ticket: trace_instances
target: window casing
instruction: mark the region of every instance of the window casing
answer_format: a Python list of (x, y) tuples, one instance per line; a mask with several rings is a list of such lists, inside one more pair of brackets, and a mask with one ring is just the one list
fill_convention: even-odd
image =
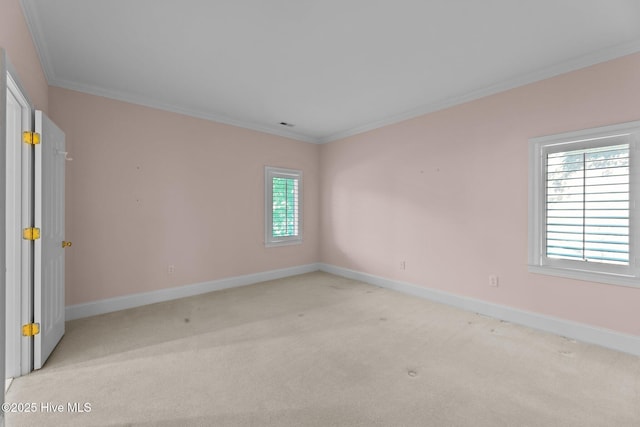
[(302, 172), (297, 170), (278, 168), (266, 166), (265, 171), (265, 246), (276, 246), (296, 244), (302, 243)]
[(627, 286), (640, 286), (638, 243), (640, 236), (640, 225), (635, 205), (640, 196), (638, 177), (637, 154), (640, 131), (640, 121), (531, 139), (529, 148), (529, 271), (538, 273)]

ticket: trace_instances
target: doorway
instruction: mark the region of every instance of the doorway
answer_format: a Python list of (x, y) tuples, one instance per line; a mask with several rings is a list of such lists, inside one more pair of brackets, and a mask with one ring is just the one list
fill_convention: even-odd
[(65, 135), (42, 111), (32, 110), (25, 94), (11, 74), (6, 73), (6, 154), (5, 221), (5, 303), (5, 367), (5, 392), (10, 379), (41, 368), (64, 334), (65, 325), (64, 306), (64, 250), (72, 244), (65, 241), (64, 201), (65, 149)]

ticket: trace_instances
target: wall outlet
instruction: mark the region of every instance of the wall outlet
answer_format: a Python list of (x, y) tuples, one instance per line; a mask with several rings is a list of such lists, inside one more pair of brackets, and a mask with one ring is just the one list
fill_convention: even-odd
[(406, 261), (401, 261), (400, 264), (400, 270), (406, 270)]
[(494, 287), (498, 287), (499, 285), (499, 279), (497, 275), (490, 275), (489, 278), (489, 286)]
[(168, 274), (172, 274), (175, 273), (175, 265), (169, 265), (167, 270)]

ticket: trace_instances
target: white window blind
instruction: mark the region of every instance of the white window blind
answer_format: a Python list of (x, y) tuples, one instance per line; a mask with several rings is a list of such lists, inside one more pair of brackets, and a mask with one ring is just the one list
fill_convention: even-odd
[(635, 207), (640, 199), (640, 177), (637, 163), (640, 138), (640, 121), (636, 121), (530, 139), (529, 153), (529, 271), (537, 273), (626, 286), (640, 287), (640, 218)]
[(551, 153), (547, 155), (546, 168), (546, 253), (549, 258), (556, 258), (625, 265), (629, 265), (629, 205), (630, 199), (629, 144), (618, 145)]
[(299, 190), (299, 181), (297, 178), (281, 177), (273, 177), (272, 182), (272, 235), (275, 237), (290, 237), (299, 235), (299, 217), (298, 212)]

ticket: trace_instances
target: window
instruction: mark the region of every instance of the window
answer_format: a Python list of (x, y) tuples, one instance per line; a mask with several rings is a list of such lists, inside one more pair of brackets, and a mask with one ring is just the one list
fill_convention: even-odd
[(636, 158), (640, 121), (538, 138), (530, 140), (529, 210), (529, 270), (533, 272), (621, 285), (640, 286), (640, 272), (637, 253), (640, 234), (640, 223), (634, 208), (635, 201), (640, 199), (637, 179)]
[(302, 239), (301, 206), (302, 186), (302, 171), (269, 167), (265, 167), (265, 242), (266, 246), (275, 246), (301, 243)]

